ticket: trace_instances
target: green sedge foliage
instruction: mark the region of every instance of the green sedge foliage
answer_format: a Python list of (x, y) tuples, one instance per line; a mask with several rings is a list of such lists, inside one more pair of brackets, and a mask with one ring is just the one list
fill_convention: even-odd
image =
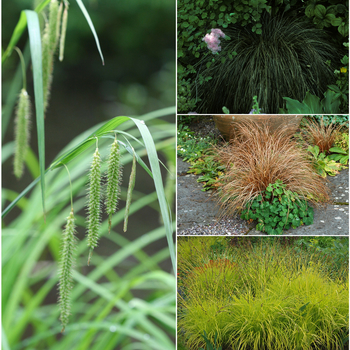
[(93, 249), (97, 246), (98, 242), (100, 225), (101, 224), (100, 209), (101, 185), (101, 159), (100, 154), (97, 147), (96, 148), (90, 170), (89, 176), (89, 180), (90, 184), (89, 188), (88, 217), (88, 246), (90, 249), (88, 261), (88, 265), (89, 265)]
[(59, 302), (61, 313), (60, 319), (62, 324), (62, 332), (64, 331), (69, 319), (70, 311), (70, 298), (71, 290), (73, 286), (72, 273), (74, 261), (73, 255), (75, 250), (75, 221), (73, 208), (72, 207), (70, 214), (67, 218), (67, 223), (64, 232), (63, 231), (61, 258), (60, 276), (59, 287)]
[[(213, 345), (207, 337), (207, 335), (205, 331), (204, 330), (204, 334), (202, 336), (206, 343), (206, 349), (207, 350), (222, 350), (222, 347), (217, 347), (217, 333), (215, 333), (214, 339), (214, 343)], [(201, 350), (206, 350), (202, 348), (201, 348), (198, 349)]]
[(109, 233), (111, 229), (111, 221), (112, 215), (116, 212), (116, 208), (118, 203), (118, 199), (120, 194), (120, 182), (122, 171), (120, 156), (119, 146), (116, 137), (111, 147), (110, 154), (108, 162), (107, 181), (107, 190), (106, 207), (106, 211), (109, 217), (108, 221)]
[(286, 185), (283, 184), (282, 181), (277, 180), (274, 184), (269, 184), (266, 189), (265, 193), (254, 198), (254, 200), (247, 204), (245, 209), (242, 210), (241, 214), (241, 218), (247, 220), (251, 219), (259, 221), (255, 228), (259, 231), (265, 232), (268, 234), (281, 234), (284, 229), (296, 228), (302, 225), (311, 225), (313, 222), (313, 208), (308, 204), (306, 200), (302, 198), (296, 193), (286, 189)]
[(30, 127), (30, 122), (31, 106), (29, 96), (26, 90), (22, 89), (19, 96), (18, 106), (17, 108), (15, 120), (15, 144), (14, 167), (14, 172), (15, 176), (19, 179), (22, 177), (24, 165), (24, 161), (27, 153), (29, 143), (30, 135), (29, 131)]
[(127, 197), (125, 211), (124, 220), (124, 224), (123, 231), (126, 232), (127, 230), (128, 221), (129, 211), (131, 203), (132, 197), (132, 193), (135, 185), (136, 171), (136, 158), (134, 153), (133, 157), (132, 168), (129, 180), (129, 184), (127, 192)]
[[(219, 261), (223, 260), (221, 255), (208, 263), (208, 250), (204, 256), (202, 251), (192, 250), (192, 255), (200, 255), (203, 260), (202, 266), (192, 266), (192, 270), (187, 271), (188, 278), (184, 278), (178, 297), (178, 332), (182, 334), (188, 349), (195, 349), (206, 346), (202, 335), (206, 332), (206, 337), (211, 343), (226, 349), (276, 350), (281, 349), (340, 349), (348, 334), (349, 293), (347, 266), (331, 279), (325, 269), (332, 259), (311, 249), (297, 253), (293, 246), (284, 244), (283, 241), (274, 241), (252, 245), (246, 238), (241, 238), (223, 254), (229, 262), (219, 268)], [(182, 246), (197, 238), (190, 238), (182, 242)], [(181, 259), (182, 250), (178, 248), (178, 255)], [(184, 273), (180, 270), (179, 277)], [(341, 279), (341, 275), (346, 279)]]

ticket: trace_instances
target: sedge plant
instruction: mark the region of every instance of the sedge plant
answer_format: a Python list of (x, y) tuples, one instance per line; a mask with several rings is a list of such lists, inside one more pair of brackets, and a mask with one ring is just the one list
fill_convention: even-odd
[(219, 201), (223, 213), (231, 214), (238, 212), (260, 195), (263, 195), (270, 185), (279, 181), (284, 184), (286, 189), (316, 204), (329, 201), (329, 192), (322, 177), (314, 171), (312, 161), (308, 159), (306, 151), (298, 146), (297, 142), (291, 138), (290, 129), (281, 127), (271, 134), (268, 124), (259, 127), (253, 120), (237, 124), (235, 137), (231, 143), (221, 148), (217, 147), (217, 159), (226, 166), (227, 171), (220, 179), (222, 185), (219, 192)]
[[(240, 238), (234, 247), (230, 247), (230, 259), (234, 261), (231, 269), (214, 272), (216, 265), (194, 273), (192, 278), (186, 280), (187, 294), (178, 296), (178, 330), (189, 349), (204, 348), (205, 344), (202, 336), (204, 331), (208, 340), (223, 348), (256, 349), (307, 349), (314, 348), (341, 349), (348, 335), (348, 314), (349, 310), (348, 293), (348, 264), (345, 264), (336, 276), (331, 277), (324, 268), (330, 263), (323, 255), (310, 250), (297, 253), (291, 245), (284, 244), (283, 239), (246, 245), (247, 238)], [(204, 289), (202, 283), (217, 288)]]
[[(39, 157), (29, 148), (26, 163), (34, 180), (19, 193), (3, 188), (4, 202), (2, 240), (2, 276), (6, 282), (2, 287), (2, 319), (2, 348), (68, 349), (111, 349), (132, 347), (135, 341), (146, 349), (172, 349), (175, 326), (175, 279), (173, 274), (175, 255), (172, 235), (173, 227), (170, 210), (174, 189), (172, 176), (164, 176), (167, 184), (163, 185), (163, 174), (175, 168), (175, 126), (168, 116), (174, 114), (174, 108), (167, 108), (135, 118), (120, 116), (98, 124), (72, 139), (49, 165), (45, 166), (45, 121), (53, 70), (53, 61), (60, 45), (60, 59), (64, 57), (63, 47), (66, 33), (68, 1), (44, 0), (34, 10), (23, 11), (8, 47), (3, 56), (3, 63), (27, 28), (29, 35), (29, 51), (24, 49), (24, 63), (28, 64), (30, 54), (32, 67)], [(121, 186), (115, 190), (121, 202), (128, 201), (128, 216), (120, 205), (104, 213), (102, 193), (110, 147), (115, 141), (118, 145), (121, 164), (128, 165), (134, 159), (133, 174), (137, 165), (144, 170), (143, 175), (150, 178), (154, 187), (140, 186), (136, 180), (133, 195)], [(90, 17), (82, 1), (76, 0), (92, 31), (103, 62), (99, 41)], [(140, 228), (137, 224), (139, 217), (148, 206), (151, 211), (148, 222)], [(13, 142), (5, 147), (4, 162), (14, 154)], [(128, 236), (119, 234), (123, 220), (129, 220)], [(46, 11), (44, 28), (41, 35), (38, 13)], [(8, 111), (3, 125), (7, 126), (11, 113)], [(159, 157), (160, 152), (165, 169), (162, 174)], [(10, 111), (13, 105), (9, 100), (6, 109)], [(58, 281), (59, 307), (56, 302)], [(90, 184), (86, 201), (86, 183)], [(70, 181), (65, 170), (69, 168)], [(116, 183), (114, 176), (109, 181)]]
[[(302, 101), (308, 91), (312, 94), (322, 98), (328, 84), (332, 84), (335, 78), (333, 73), (342, 55), (338, 56), (330, 38), (324, 31), (315, 27), (299, 18), (264, 13), (261, 17), (262, 28), (253, 33), (250, 25), (244, 26), (236, 24), (230, 24), (224, 31), (232, 40), (222, 42), (222, 50), (214, 61), (210, 55), (193, 65), (205, 83), (199, 84), (196, 80), (192, 84), (192, 95), (199, 101), (195, 110), (199, 113), (222, 113), (223, 105), (232, 113), (249, 113), (253, 96), (257, 96), (260, 108), (266, 113), (279, 113), (279, 108), (286, 106), (283, 96)], [(332, 65), (326, 64), (328, 60)]]

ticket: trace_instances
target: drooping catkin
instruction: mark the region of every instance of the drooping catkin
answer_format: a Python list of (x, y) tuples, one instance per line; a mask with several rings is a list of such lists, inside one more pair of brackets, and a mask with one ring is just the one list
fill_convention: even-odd
[(72, 207), (70, 214), (67, 218), (66, 226), (63, 233), (60, 269), (59, 292), (60, 318), (62, 326), (62, 333), (65, 329), (66, 325), (68, 324), (70, 312), (70, 298), (71, 290), (73, 287), (72, 270), (73, 272), (74, 259), (75, 245), (76, 241), (75, 236), (75, 221), (73, 208)]
[(56, 29), (56, 39), (57, 43), (60, 37), (61, 24), (61, 20), (63, 9), (63, 2), (61, 2), (58, 8), (57, 16)]
[(126, 204), (125, 211), (124, 220), (124, 224), (123, 231), (126, 232), (127, 230), (128, 220), (130, 205), (131, 205), (132, 193), (133, 190), (135, 185), (136, 169), (136, 158), (134, 153), (133, 158), (133, 160), (131, 174), (130, 173), (129, 183), (128, 187)]
[(44, 31), (42, 37), (42, 64), (43, 84), (44, 106), (44, 110), (46, 111), (48, 104), (52, 79), (54, 58), (54, 54), (57, 47), (58, 40), (57, 33), (57, 25), (59, 9), (58, 0), (51, 0), (49, 10), (49, 18), (45, 26)]
[(53, 53), (54, 52), (57, 46), (58, 41), (57, 32), (57, 25), (59, 9), (59, 5), (57, 0), (51, 0), (49, 10), (48, 30), (49, 36), (50, 49)]
[(44, 108), (44, 110), (46, 110), (48, 103), (50, 93), (50, 89), (52, 80), (53, 62), (53, 54), (50, 49), (49, 35), (48, 30), (48, 24), (46, 24), (43, 36), (42, 37), (42, 63), (43, 85)]
[(119, 184), (121, 177), (122, 170), (121, 165), (119, 147), (117, 140), (115, 139), (111, 147), (108, 166), (107, 177), (107, 190), (106, 207), (106, 211), (109, 216), (108, 222), (109, 228), (109, 234), (111, 229), (111, 220), (112, 216), (116, 211), (116, 209), (120, 192), (120, 184)]
[(15, 143), (14, 166), (14, 173), (19, 180), (22, 176), (24, 167), (24, 162), (27, 152), (29, 144), (30, 135), (29, 130), (30, 132), (30, 101), (29, 96), (26, 90), (22, 89), (20, 93), (18, 103), (15, 120)]
[(90, 184), (89, 188), (88, 219), (88, 246), (90, 249), (88, 260), (88, 265), (89, 265), (91, 257), (93, 250), (97, 245), (99, 236), (99, 231), (101, 222), (100, 211), (101, 182), (101, 160), (98, 148), (96, 148), (90, 170), (89, 179)]
[(62, 61), (63, 61), (64, 56), (64, 52), (65, 42), (66, 32), (68, 20), (68, 4), (65, 4), (65, 8), (63, 14), (62, 21), (60, 38), (59, 55), (59, 60)]

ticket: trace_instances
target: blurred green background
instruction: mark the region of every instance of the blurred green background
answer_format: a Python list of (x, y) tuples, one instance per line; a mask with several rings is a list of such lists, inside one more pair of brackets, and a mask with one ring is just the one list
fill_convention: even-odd
[[(108, 120), (116, 116), (135, 116), (166, 107), (175, 105), (175, 2), (159, 0), (131, 0), (125, 1), (103, 0), (83, 0), (96, 29), (105, 61), (103, 66), (91, 31), (76, 1), (70, 1), (64, 60), (61, 62), (55, 57), (51, 95), (45, 119), (45, 128), (46, 164), (50, 164), (62, 148), (77, 135), (98, 123)], [(2, 3), (2, 51), (6, 49), (22, 10), (35, 8), (39, 0), (16, 0)], [(18, 192), (31, 182), (31, 178), (27, 170), (20, 181), (14, 180), (12, 166), (12, 156), (3, 163), (3, 183), (6, 187)], [(17, 53), (13, 52), (3, 65), (2, 90), (3, 106), (19, 61)], [(13, 114), (2, 140), (3, 145), (13, 140), (14, 121)], [(35, 116), (33, 111), (30, 146), (37, 155), (37, 144)], [(34, 99), (31, 64), (27, 70), (27, 89), (34, 106)], [(28, 38), (27, 30), (25, 30), (17, 46), (23, 51)], [(170, 122), (174, 122), (174, 116), (163, 118)]]
[[(119, 115), (140, 115), (161, 108), (175, 105), (175, 2), (167, 0), (131, 0), (125, 1), (103, 0), (83, 0), (95, 27), (105, 59), (105, 66), (102, 65), (93, 36), (87, 23), (76, 2), (72, 0), (70, 2), (64, 61), (60, 63), (56, 57), (54, 67), (54, 76), (49, 107), (46, 114), (46, 132), (47, 162), (51, 162), (59, 150), (76, 135), (97, 123)], [(19, 18), (21, 10), (34, 8), (39, 1), (15, 0), (2, 3), (2, 50), (5, 50)], [(16, 53), (12, 53), (3, 66), (3, 102), (6, 95), (19, 60)], [(13, 119), (12, 119), (2, 144), (13, 139)], [(29, 94), (33, 97), (30, 68), (27, 72)], [(26, 30), (18, 45), (22, 50), (28, 37)], [(35, 126), (32, 130), (31, 147), (36, 150)], [(56, 130), (65, 130), (58, 135)]]

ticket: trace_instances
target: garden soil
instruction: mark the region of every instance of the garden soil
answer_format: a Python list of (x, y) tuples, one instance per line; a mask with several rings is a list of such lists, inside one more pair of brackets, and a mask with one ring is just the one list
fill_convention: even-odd
[[(255, 230), (256, 221), (249, 224), (246, 220), (242, 220), (238, 215), (234, 217), (224, 218), (219, 218), (219, 208), (215, 200), (215, 194), (209, 191), (203, 193), (201, 184), (196, 181), (199, 176), (188, 174), (189, 164), (178, 158), (177, 164), (177, 235), (264, 235), (264, 233)], [(327, 185), (331, 191), (331, 196), (334, 204), (329, 204), (323, 207), (314, 209), (314, 224), (307, 226), (301, 226), (295, 229), (290, 229), (283, 232), (284, 235), (349, 235), (349, 170), (345, 169), (333, 177), (327, 176)], [(214, 123), (207, 119), (195, 124), (194, 128), (199, 132), (205, 134), (214, 129)]]

